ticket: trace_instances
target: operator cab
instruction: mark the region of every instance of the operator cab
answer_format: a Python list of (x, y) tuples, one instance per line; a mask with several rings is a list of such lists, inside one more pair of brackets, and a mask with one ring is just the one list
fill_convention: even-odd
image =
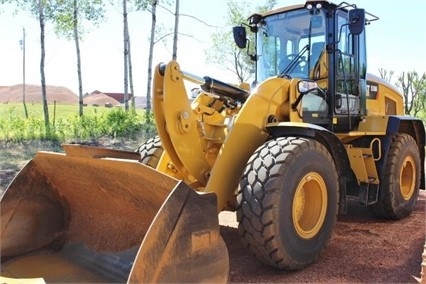
[[(335, 132), (347, 132), (352, 130), (358, 125), (361, 116), (366, 114), (366, 51), (364, 25), (379, 18), (370, 14), (371, 19), (366, 20), (365, 11), (345, 2), (337, 5), (324, 1), (307, 1), (305, 5), (300, 5), (279, 9), (263, 14), (255, 14), (248, 18), (250, 31), (255, 34), (256, 54), (250, 57), (255, 60), (256, 72), (255, 82), (261, 82), (271, 77), (280, 77), (288, 79), (297, 79), (316, 83), (316, 87), (308, 90), (299, 90), (301, 98), (297, 100), (303, 110), (300, 114), (304, 122), (317, 124)], [(245, 27), (234, 27), (234, 37), (238, 46), (242, 48), (247, 44), (245, 36)]]
[(257, 40), (258, 55), (257, 68), (257, 76), (259, 81), (263, 81), (269, 77), (279, 75), (294, 78), (302, 78), (306, 79), (311, 77), (310, 71), (312, 71), (319, 59), (322, 51), (325, 51), (325, 16), (322, 12), (312, 17), (306, 8), (301, 10), (295, 10), (284, 13), (272, 15), (266, 18), (258, 25), (259, 29)]

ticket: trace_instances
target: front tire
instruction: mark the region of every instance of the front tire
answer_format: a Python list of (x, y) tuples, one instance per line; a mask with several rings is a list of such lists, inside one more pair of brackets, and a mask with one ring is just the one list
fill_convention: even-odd
[(251, 249), (258, 258), (270, 265), (283, 269), (300, 269), (315, 261), (319, 257), (329, 240), (337, 217), (339, 193), (337, 172), (332, 158), (326, 148), (321, 144), (313, 140), (291, 137), (285, 137), (270, 141), (259, 147), (249, 160), (240, 183), (237, 200), (237, 217), (239, 224), (239, 232), (244, 244)]
[(137, 152), (141, 154), (141, 157), (139, 161), (143, 164), (150, 166), (148, 167), (156, 168), (161, 157), (164, 151), (159, 136), (154, 137), (147, 140), (141, 145), (140, 145), (136, 151)]
[(381, 198), (377, 203), (372, 206), (373, 211), (375, 215), (382, 218), (398, 220), (410, 215), (413, 210), (419, 194), (420, 178), (420, 170), (421, 166), (419, 149), (413, 137), (406, 134), (398, 134), (393, 138), (387, 159), (386, 165), (381, 180)]

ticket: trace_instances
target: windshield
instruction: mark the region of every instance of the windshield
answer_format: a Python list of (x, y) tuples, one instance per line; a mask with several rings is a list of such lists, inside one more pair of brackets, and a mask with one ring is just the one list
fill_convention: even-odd
[(289, 76), (292, 78), (309, 78), (313, 77), (312, 72), (319, 60), (322, 53), (325, 49), (325, 16), (323, 11), (319, 9), (317, 15), (311, 15), (310, 10), (304, 9), (300, 9), (273, 15), (265, 18), (260, 24), (257, 39), (257, 51), (258, 55), (257, 70), (257, 78), (260, 82), (272, 76)]

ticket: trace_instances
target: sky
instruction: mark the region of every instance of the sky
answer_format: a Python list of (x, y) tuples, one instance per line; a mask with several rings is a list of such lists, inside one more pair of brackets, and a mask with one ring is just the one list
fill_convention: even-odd
[[(367, 48), (368, 72), (379, 75), (378, 68), (395, 71), (394, 79), (404, 71), (416, 71), (422, 75), (426, 70), (426, 26), (425, 21), (426, 1), (420, 0), (393, 1), (387, 0), (355, 0), (350, 2), (379, 17), (379, 21), (372, 22), (367, 28)], [(106, 92), (124, 92), (123, 49), (123, 35), (121, 7), (108, 7), (105, 21), (97, 28), (88, 23), (85, 27), (87, 32), (80, 44), (82, 61), (83, 93), (90, 93), (95, 90)], [(190, 17), (180, 17), (177, 59), (181, 69), (199, 76), (210, 76), (230, 83), (237, 82), (236, 78), (221, 67), (207, 62), (205, 52), (211, 46), (210, 35), (224, 26), (227, 9), (226, 0), (180, 0), (180, 13), (194, 16), (214, 27), (209, 27)], [(20, 45), (24, 27), (26, 33), (25, 72), (26, 84), (40, 85), (40, 39), (38, 22), (27, 12), (14, 13), (16, 8), (13, 4), (0, 5), (0, 86), (9, 86), (23, 83), (23, 52)], [(64, 86), (78, 94), (78, 87), (75, 42), (56, 37), (52, 24), (46, 24), (46, 59), (45, 63), (46, 81), (47, 85)], [(129, 15), (129, 25), (135, 93), (138, 96), (146, 96), (149, 38), (151, 23), (151, 16), (148, 12), (132, 11)], [(172, 60), (172, 36), (167, 41), (156, 44), (154, 54), (154, 65)], [(174, 22), (173, 15), (158, 6), (157, 22), (171, 29)], [(277, 0), (277, 7), (299, 4), (304, 4), (304, 0)], [(245, 1), (252, 4), (248, 6), (249, 13), (255, 12), (255, 5), (261, 1)]]

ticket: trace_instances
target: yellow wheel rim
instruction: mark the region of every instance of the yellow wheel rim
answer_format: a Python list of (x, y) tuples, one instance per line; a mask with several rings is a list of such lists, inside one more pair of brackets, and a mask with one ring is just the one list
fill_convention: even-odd
[(415, 190), (416, 178), (416, 171), (415, 162), (413, 158), (414, 157), (409, 156), (404, 159), (400, 172), (400, 188), (401, 196), (402, 196), (404, 200), (409, 200), (412, 196)]
[(318, 173), (310, 172), (303, 177), (297, 188), (293, 199), (292, 210), (292, 217), (294, 226), (299, 236), (304, 239), (310, 239), (317, 235), (323, 224), (325, 219), (327, 208), (327, 189), (324, 180)]

